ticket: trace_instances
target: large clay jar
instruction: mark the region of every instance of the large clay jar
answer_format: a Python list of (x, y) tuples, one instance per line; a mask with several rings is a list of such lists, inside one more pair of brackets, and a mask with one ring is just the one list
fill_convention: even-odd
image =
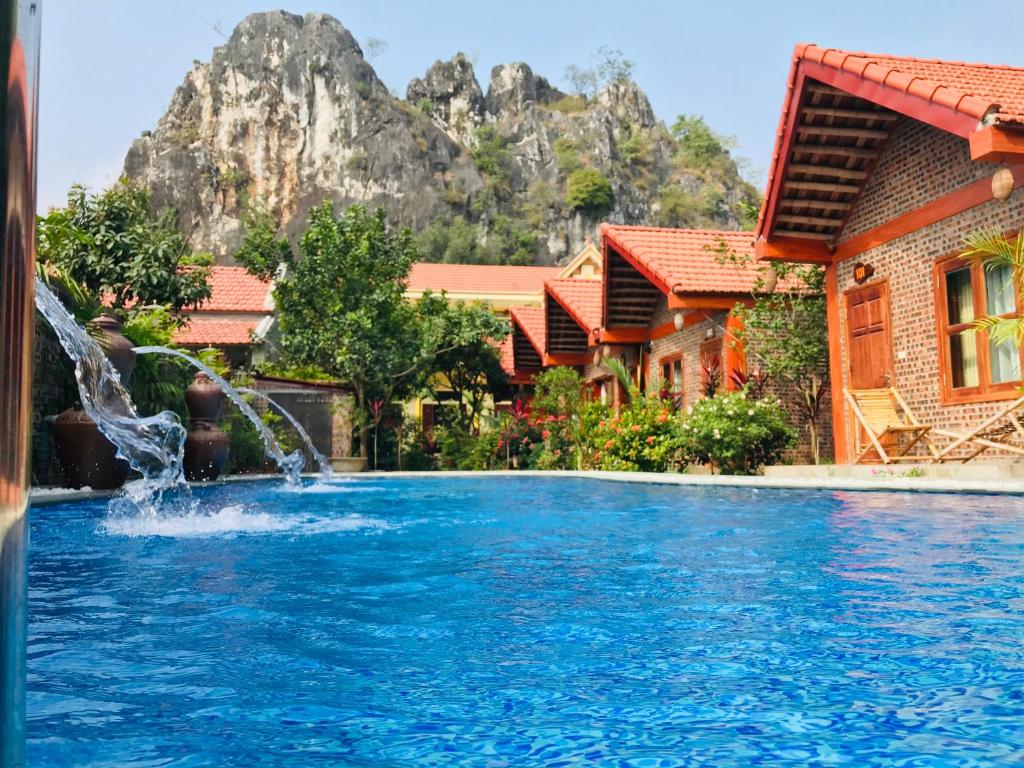
[(187, 481), (210, 481), (218, 478), (228, 457), (229, 436), (212, 421), (192, 421), (186, 438), (184, 450), (184, 470)]
[(185, 392), (185, 398), (187, 409), (192, 420), (216, 421), (219, 416), (224, 396), (222, 389), (205, 372), (198, 372)]
[(137, 356), (133, 349), (133, 345), (122, 333), (123, 324), (114, 317), (107, 315), (100, 315), (88, 323), (101, 332), (99, 342), (109, 360), (118, 372), (123, 384), (127, 386), (135, 366)]
[[(117, 458), (116, 449), (107, 439), (88, 415), (82, 409), (71, 409), (58, 415), (53, 423), (56, 454), (68, 485), (77, 488), (85, 486), (106, 490), (119, 488), (127, 478), (131, 468), (126, 461)], [(89, 323), (99, 331), (99, 343), (119, 375), (123, 384), (127, 387), (135, 366), (136, 356), (131, 342), (121, 334), (122, 325), (117, 319), (108, 315), (100, 315)]]
[(79, 409), (68, 409), (54, 419), (53, 428), (56, 453), (68, 487), (79, 488), (87, 486), (99, 490), (118, 489), (125, 482), (130, 470), (129, 463), (117, 457), (116, 450), (86, 413)]
[(184, 447), (184, 469), (186, 478), (190, 481), (204, 481), (215, 480), (219, 475), (228, 457), (229, 436), (216, 425), (224, 397), (223, 391), (207, 374), (200, 372), (195, 375), (193, 383), (186, 389), (185, 398), (190, 417), (190, 425)]

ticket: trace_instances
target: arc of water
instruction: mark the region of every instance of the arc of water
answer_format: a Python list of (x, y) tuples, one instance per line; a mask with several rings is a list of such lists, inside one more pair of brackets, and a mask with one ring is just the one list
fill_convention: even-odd
[(294, 415), (265, 393), (247, 387), (238, 387), (237, 391), (243, 394), (251, 395), (262, 399), (277, 410), (289, 421), (305, 444), (307, 450), (318, 465), (322, 479), (329, 479), (333, 474), (333, 470), (328, 460), (315, 446), (310, 436)]
[(63, 348), (74, 363), (76, 380), (82, 407), (104, 435), (116, 447), (118, 455), (143, 476), (142, 481), (133, 481), (125, 486), (124, 497), (137, 506), (140, 511), (154, 513), (164, 490), (187, 487), (182, 470), (185, 429), (174, 413), (166, 411), (150, 417), (140, 417), (119, 375), (97, 342), (77, 322), (47, 285), (37, 276), (35, 280), (35, 301), (37, 308), (54, 330)]
[(236, 389), (210, 367), (194, 357), (179, 350), (161, 346), (142, 346), (133, 348), (137, 354), (164, 354), (178, 357), (187, 361), (210, 377), (249, 420), (260, 434), (268, 457), (275, 461), (284, 474), (289, 483), (296, 483), (306, 460), (298, 450), (286, 456), (279, 446), (272, 432)]

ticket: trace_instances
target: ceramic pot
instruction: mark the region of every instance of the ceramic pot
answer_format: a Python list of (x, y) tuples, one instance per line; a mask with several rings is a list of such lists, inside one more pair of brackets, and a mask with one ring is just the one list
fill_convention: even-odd
[(204, 420), (194, 420), (190, 426), (184, 446), (184, 470), (187, 481), (209, 481), (217, 479), (228, 457), (229, 443), (229, 436), (213, 422)]
[(185, 392), (185, 398), (187, 409), (192, 420), (216, 421), (221, 410), (224, 394), (220, 387), (206, 373), (198, 372), (194, 377), (193, 381), (187, 388)]
[(135, 366), (137, 356), (133, 349), (133, 344), (121, 333), (123, 326), (120, 321), (109, 315), (99, 315), (88, 324), (100, 331), (100, 344), (104, 352), (120, 376), (122, 384), (128, 385)]
[(68, 486), (75, 488), (88, 487), (107, 490), (119, 488), (125, 482), (130, 470), (129, 464), (122, 459), (117, 458), (116, 449), (101, 432), (95, 423), (83, 410), (69, 409), (55, 417), (53, 424), (54, 441), (58, 460)]

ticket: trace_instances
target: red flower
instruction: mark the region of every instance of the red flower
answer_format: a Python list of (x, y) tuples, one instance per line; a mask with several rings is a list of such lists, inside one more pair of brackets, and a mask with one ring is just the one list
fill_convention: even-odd
[(655, 439), (654, 436), (648, 436), (646, 439), (646, 443), (649, 445), (654, 443)]
[(543, 430), (541, 433), (542, 439), (548, 439), (550, 436), (550, 431), (548, 430)]

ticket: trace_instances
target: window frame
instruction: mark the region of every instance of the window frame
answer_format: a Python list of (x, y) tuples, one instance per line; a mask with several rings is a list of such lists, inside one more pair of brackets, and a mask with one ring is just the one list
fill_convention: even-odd
[[(667, 391), (681, 396), (685, 393), (684, 379), (683, 356), (682, 352), (677, 352), (663, 356), (658, 359), (658, 365), (659, 377), (658, 381), (659, 387), (659, 391)], [(673, 389), (672, 375), (676, 361), (679, 363), (679, 375), (678, 390)], [(666, 366), (668, 369), (668, 377), (665, 376)]]
[[(1024, 344), (1019, 351), (1022, 375), (1020, 379), (998, 383), (991, 383), (991, 358), (989, 348), (989, 335), (987, 330), (978, 330), (974, 332), (978, 365), (978, 386), (953, 388), (953, 370), (949, 338), (973, 326), (973, 322), (949, 324), (946, 274), (959, 269), (970, 270), (974, 318), (979, 318), (987, 315), (986, 276), (983, 263), (976, 260), (963, 260), (958, 253), (938, 259), (934, 266), (934, 294), (940, 379), (940, 402), (944, 405), (985, 402), (1014, 399), (1019, 396), (1019, 390), (1024, 380)], [(999, 315), (1005, 318), (1019, 316), (1022, 311), (1022, 296), (1016, 295), (1016, 312)]]

